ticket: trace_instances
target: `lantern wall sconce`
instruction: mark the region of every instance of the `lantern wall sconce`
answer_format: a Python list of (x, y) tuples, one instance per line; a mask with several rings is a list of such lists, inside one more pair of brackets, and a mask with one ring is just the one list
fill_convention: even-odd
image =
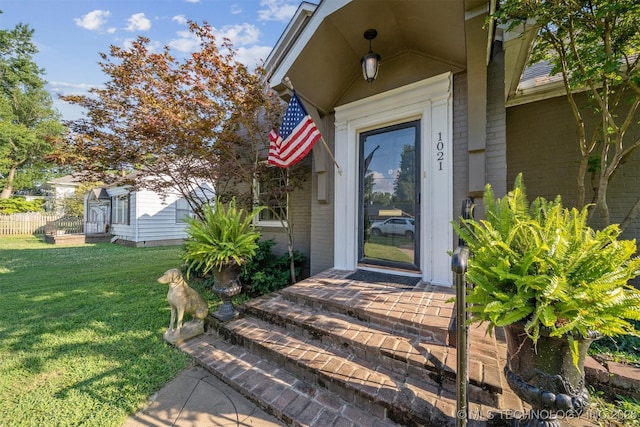
[(374, 29), (369, 29), (364, 32), (364, 38), (369, 41), (369, 50), (367, 54), (361, 58), (361, 63), (363, 74), (364, 79), (370, 84), (377, 76), (381, 57), (376, 53), (372, 52), (371, 42), (377, 35), (377, 31)]

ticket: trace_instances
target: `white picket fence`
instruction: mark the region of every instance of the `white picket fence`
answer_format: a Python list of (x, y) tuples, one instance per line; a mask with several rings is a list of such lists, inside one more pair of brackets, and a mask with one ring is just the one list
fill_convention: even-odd
[(0, 235), (44, 235), (47, 222), (57, 220), (63, 216), (59, 214), (41, 213), (16, 213), (18, 214), (0, 215)]

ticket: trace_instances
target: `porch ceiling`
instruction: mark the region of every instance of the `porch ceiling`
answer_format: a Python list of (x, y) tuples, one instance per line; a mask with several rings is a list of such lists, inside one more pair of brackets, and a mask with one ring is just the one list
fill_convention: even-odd
[[(346, 101), (344, 96), (346, 92), (369, 90), (390, 89), (389, 85), (411, 84), (411, 79), (422, 79), (425, 68), (462, 70), (466, 68), (465, 31), (465, 12), (480, 8), (487, 8), (488, 0), (352, 0), (322, 17), (314, 16), (306, 29), (297, 40), (293, 41), (293, 47), (274, 69), (270, 78), (272, 86), (279, 90), (286, 89), (280, 82), (285, 77), (289, 77), (298, 91), (322, 113), (332, 112), (334, 106)], [(378, 88), (371, 89), (362, 77), (360, 59), (369, 49), (368, 41), (362, 35), (369, 28), (377, 29), (378, 35), (372, 42), (372, 50), (382, 56), (380, 75), (374, 86), (384, 77), (385, 69), (395, 68), (394, 64), (402, 60), (412, 61), (417, 72), (407, 72), (399, 80), (378, 84)], [(337, 0), (323, 0), (314, 13), (322, 15)]]

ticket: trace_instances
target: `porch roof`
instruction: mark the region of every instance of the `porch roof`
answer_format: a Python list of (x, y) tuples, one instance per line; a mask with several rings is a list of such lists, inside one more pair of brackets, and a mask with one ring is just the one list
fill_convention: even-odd
[[(284, 95), (287, 89), (283, 81), (288, 76), (301, 96), (322, 114), (330, 113), (335, 106), (421, 80), (446, 71), (458, 72), (466, 69), (468, 56), (465, 25), (467, 20), (487, 12), (496, 5), (497, 0), (322, 0), (319, 5), (303, 2), (266, 61), (267, 79), (272, 87)], [(513, 88), (511, 81), (517, 82), (524, 66), (528, 40), (510, 35), (507, 54), (507, 88)], [(382, 57), (378, 79), (372, 84), (367, 84), (362, 77), (360, 59), (370, 49), (363, 33), (370, 28), (377, 29), (378, 35), (372, 42), (372, 50)], [(480, 44), (488, 50), (481, 54), (488, 56), (495, 34), (490, 30), (486, 41)], [(507, 89), (505, 96), (515, 91)]]

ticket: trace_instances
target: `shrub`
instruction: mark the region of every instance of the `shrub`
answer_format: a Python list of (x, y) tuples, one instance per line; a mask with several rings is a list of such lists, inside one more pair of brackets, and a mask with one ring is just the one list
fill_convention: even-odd
[[(290, 277), (290, 259), (288, 253), (280, 256), (273, 253), (272, 249), (275, 244), (273, 239), (258, 241), (258, 248), (256, 253), (243, 269), (240, 278), (244, 290), (248, 295), (253, 297), (263, 295), (283, 288), (291, 284)], [(294, 261), (296, 277), (300, 276), (301, 268), (301, 264), (305, 261), (305, 256), (298, 251), (294, 251)]]
[(519, 173), (513, 190), (501, 199), (495, 199), (490, 185), (486, 186), (484, 200), (486, 211), (484, 220), (461, 219), (459, 224), (453, 222), (454, 230), (467, 242), (471, 254), (468, 265), (467, 278), (474, 286), (467, 297), (471, 322), (488, 322), (488, 333), (495, 327), (503, 327), (519, 321), (526, 321), (525, 331), (535, 343), (544, 327), (551, 336), (589, 336), (589, 331), (595, 331), (604, 336), (632, 335), (637, 334), (633, 321), (640, 321), (640, 291), (627, 283), (640, 274), (640, 258), (636, 256), (636, 242), (632, 240), (619, 240), (620, 230), (616, 223), (596, 232), (587, 225), (588, 206), (580, 210), (564, 208), (560, 196), (551, 202), (539, 196), (530, 204), (527, 199), (524, 183)]
[(0, 214), (7, 215), (16, 213), (35, 212), (45, 212), (44, 205), (42, 198), (38, 200), (28, 201), (22, 197), (12, 197), (8, 199), (0, 199)]
[(257, 248), (257, 240), (260, 236), (260, 232), (254, 226), (253, 219), (263, 208), (257, 208), (250, 212), (237, 207), (235, 197), (226, 206), (216, 197), (215, 206), (203, 205), (204, 218), (186, 218), (187, 227), (186, 232), (188, 237), (185, 243), (185, 251), (184, 260), (188, 264), (187, 277), (194, 273), (206, 274), (213, 270), (220, 270), (228, 264), (233, 262), (239, 265), (243, 265), (254, 255)]

